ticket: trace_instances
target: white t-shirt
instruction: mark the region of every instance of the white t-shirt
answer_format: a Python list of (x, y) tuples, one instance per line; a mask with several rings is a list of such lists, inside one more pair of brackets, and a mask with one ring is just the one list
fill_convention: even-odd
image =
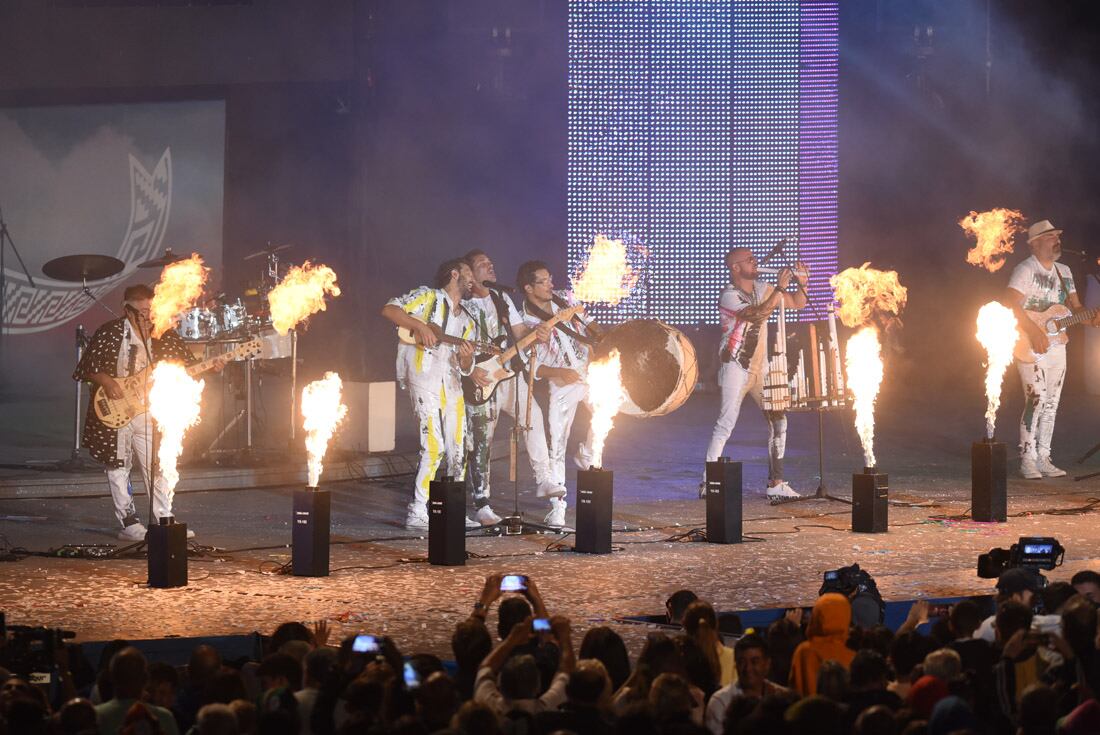
[[(588, 346), (571, 337), (556, 326), (551, 332), (549, 343), (537, 343), (536, 352), (540, 364), (549, 367), (557, 368), (561, 367), (573, 369), (583, 377), (586, 373), (589, 360)], [(588, 332), (586, 325), (591, 321), (586, 318), (575, 317), (567, 321), (566, 326), (579, 334), (587, 336)], [(537, 328), (542, 321), (539, 317), (528, 312), (525, 303), (523, 315), (525, 322), (531, 329)], [(570, 306), (574, 306), (576, 302), (571, 293), (564, 291), (554, 291), (556, 296)], [(550, 313), (555, 314), (562, 310), (555, 301), (550, 306)]]
[(735, 362), (747, 371), (758, 372), (762, 370), (767, 352), (766, 346), (768, 337), (767, 322), (754, 323), (739, 317), (738, 313), (747, 307), (758, 305), (767, 299), (774, 288), (769, 284), (758, 280), (753, 282), (753, 289), (751, 293), (743, 291), (730, 283), (724, 288), (719, 301), (719, 318), (722, 334), (719, 350), (721, 360)]
[(1052, 269), (1044, 269), (1033, 254), (1017, 265), (1011, 275), (1008, 287), (1024, 295), (1023, 310), (1041, 312), (1055, 304), (1065, 304), (1069, 294), (1076, 292), (1071, 270), (1067, 265), (1056, 262)]
[[(471, 297), (463, 301), (463, 305), (467, 308), (473, 318), (478, 331), (478, 339), (488, 341), (492, 340), (504, 334), (504, 330), (500, 322), (499, 316), (491, 295), (487, 295), (483, 297)], [(508, 294), (500, 294), (508, 312), (507, 316), (509, 324), (513, 327), (524, 325), (524, 321)]]

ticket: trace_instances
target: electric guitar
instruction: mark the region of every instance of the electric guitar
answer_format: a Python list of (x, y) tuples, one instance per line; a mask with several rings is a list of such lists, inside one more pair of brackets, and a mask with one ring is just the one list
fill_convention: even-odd
[[(500, 382), (512, 378), (516, 374), (508, 365), (517, 354), (537, 339), (536, 331), (532, 330), (513, 345), (502, 353), (497, 348), (497, 355), (476, 355), (474, 369), (481, 368), (486, 371), (491, 382), (486, 386), (478, 385), (471, 376), (462, 376), (463, 391), (465, 400), (470, 405), (481, 405), (490, 400)], [(583, 303), (557, 311), (550, 319), (542, 322), (542, 326), (552, 327), (561, 321), (569, 319), (584, 308)]]
[[(103, 425), (116, 430), (123, 427), (134, 418), (147, 410), (147, 399), (146, 395), (147, 379), (150, 368), (146, 368), (132, 376), (115, 378), (123, 393), (122, 398), (110, 399), (102, 386), (97, 387), (93, 395), (93, 407), (96, 416)], [(189, 376), (195, 376), (215, 367), (233, 360), (253, 358), (261, 354), (263, 343), (260, 338), (254, 338), (230, 351), (187, 367), (186, 371)]]
[[(1054, 304), (1042, 312), (1024, 311), (1029, 319), (1042, 329), (1048, 339), (1050, 346), (1068, 343), (1067, 327), (1077, 324), (1091, 321), (1099, 309), (1093, 308), (1074, 313), (1063, 304)], [(1020, 335), (1014, 349), (1014, 357), (1019, 361), (1025, 363), (1032, 363), (1044, 353), (1036, 353), (1033, 349), (1030, 341), (1025, 333), (1020, 329)]]
[[(455, 345), (466, 343), (472, 344), (477, 351), (482, 353), (499, 354), (501, 348), (490, 342), (469, 340), (445, 334), (442, 327), (434, 323), (426, 322), (429, 327), (439, 342)], [(419, 345), (416, 336), (409, 328), (399, 327), (397, 331), (397, 335), (400, 342), (411, 345)]]

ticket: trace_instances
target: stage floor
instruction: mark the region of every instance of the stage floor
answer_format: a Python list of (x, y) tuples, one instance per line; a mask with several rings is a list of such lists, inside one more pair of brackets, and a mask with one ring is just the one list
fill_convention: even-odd
[[(670, 540), (704, 524), (704, 505), (696, 496), (703, 452), (716, 411), (714, 395), (698, 394), (671, 416), (646, 420), (621, 418), (608, 441), (604, 465), (615, 472), (615, 553), (605, 557), (553, 551), (573, 546), (571, 535), (469, 536), (466, 567), (430, 567), (426, 562), (427, 543), (401, 527), (411, 478), (333, 483), (332, 576), (315, 580), (271, 573), (289, 558), (291, 487), (183, 493), (177, 496), (176, 514), (196, 531), (196, 543), (215, 549), (191, 558), (189, 586), (171, 590), (148, 590), (144, 559), (83, 559), (31, 557), (0, 564), (0, 606), (10, 623), (64, 627), (85, 640), (268, 632), (281, 621), (329, 619), (336, 636), (357, 632), (386, 633), (406, 649), (448, 656), (452, 625), (467, 615), (487, 573), (499, 571), (534, 575), (552, 612), (571, 614), (579, 631), (626, 616), (661, 613), (666, 595), (686, 586), (724, 611), (811, 604), (824, 570), (857, 561), (874, 575), (886, 599), (989, 593), (993, 583), (975, 576), (976, 555), (1028, 535), (1055, 535), (1067, 549), (1065, 565), (1048, 576), (1063, 580), (1100, 557), (1095, 514), (1045, 514), (1085, 506), (1100, 495), (1100, 478), (1075, 482), (1072, 475), (1100, 469), (1100, 456), (1080, 466), (1074, 461), (1095, 443), (1097, 399), (1065, 395), (1056, 435), (1055, 458), (1072, 476), (1048, 481), (1009, 480), (1009, 524), (986, 524), (932, 519), (964, 513), (969, 507), (969, 444), (981, 435), (983, 405), (971, 396), (938, 396), (935, 402), (884, 395), (880, 401), (876, 450), (881, 470), (889, 473), (891, 499), (914, 505), (891, 505), (889, 534), (851, 534), (849, 505), (823, 501), (773, 506), (764, 499), (766, 425), (748, 402), (727, 453), (745, 463), (745, 528), (751, 542), (725, 546)], [(115, 544), (108, 498), (0, 499), (0, 542), (41, 553), (67, 544)], [(848, 412), (826, 415), (826, 481), (837, 494), (850, 495), (850, 475), (863, 464)], [(817, 485), (817, 421), (811, 413), (790, 416), (786, 475), (799, 491), (812, 492)], [(529, 491), (529, 468), (523, 467), (520, 506), (530, 520), (541, 520), (546, 505)], [(1013, 435), (1020, 402), (1010, 395), (1001, 412), (1004, 436)], [(498, 478), (494, 505), (499, 512), (511, 507), (511, 485)], [(612, 621), (629, 642), (640, 642), (646, 627)], [(493, 465), (496, 478), (507, 476), (507, 457)], [(570, 502), (575, 489), (570, 469)]]

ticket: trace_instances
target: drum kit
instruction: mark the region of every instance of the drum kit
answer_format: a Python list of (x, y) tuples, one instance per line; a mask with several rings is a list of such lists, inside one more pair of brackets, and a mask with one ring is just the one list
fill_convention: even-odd
[[(245, 406), (222, 430), (207, 449), (203, 456), (221, 451), (214, 449), (238, 422), (245, 421), (245, 453), (253, 449), (253, 363), (255, 359), (268, 360), (291, 358), (291, 440), (295, 433), (296, 352), (297, 342), (294, 330), (285, 335), (278, 334), (271, 325), (270, 315), (266, 308), (266, 295), (279, 281), (279, 253), (293, 246), (287, 245), (269, 246), (245, 257), (244, 261), (266, 256), (265, 268), (256, 286), (247, 289), (242, 296), (231, 300), (220, 294), (181, 314), (176, 330), (180, 337), (189, 344), (196, 357), (209, 358), (232, 350), (238, 344), (259, 337), (264, 345), (260, 357), (244, 360)], [(43, 265), (42, 272), (53, 280), (80, 284), (83, 295), (116, 317), (116, 312), (98, 300), (89, 288), (89, 282), (111, 279), (124, 271), (126, 265), (118, 258), (96, 254), (77, 254), (52, 259)], [(58, 464), (61, 469), (80, 470), (86, 466), (80, 452), (82, 385), (78, 382), (76, 386), (73, 448), (71, 459)], [(167, 248), (161, 256), (138, 264), (137, 268), (161, 268), (187, 258)], [(82, 324), (76, 327), (77, 362), (89, 342)]]

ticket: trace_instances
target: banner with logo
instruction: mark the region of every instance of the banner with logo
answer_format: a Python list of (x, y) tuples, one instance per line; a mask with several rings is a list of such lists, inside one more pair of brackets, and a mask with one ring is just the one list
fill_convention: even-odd
[[(161, 256), (167, 247), (185, 256), (197, 251), (213, 270), (210, 287), (216, 288), (221, 265), (225, 130), (224, 101), (189, 101), (164, 103), (0, 108), (0, 212), (15, 247), (4, 241), (2, 330), (0, 339), (0, 412), (43, 419), (26, 430), (56, 437), (51, 414), (73, 391), (69, 375), (75, 363), (75, 331), (81, 324), (89, 334), (119, 311), (123, 288), (134, 283), (156, 283), (160, 268), (139, 268), (140, 264)], [(122, 271), (108, 278), (81, 283), (47, 278), (42, 267), (55, 258), (82, 254), (110, 255), (123, 263)], [(71, 428), (66, 424), (55, 428), (62, 436)]]

